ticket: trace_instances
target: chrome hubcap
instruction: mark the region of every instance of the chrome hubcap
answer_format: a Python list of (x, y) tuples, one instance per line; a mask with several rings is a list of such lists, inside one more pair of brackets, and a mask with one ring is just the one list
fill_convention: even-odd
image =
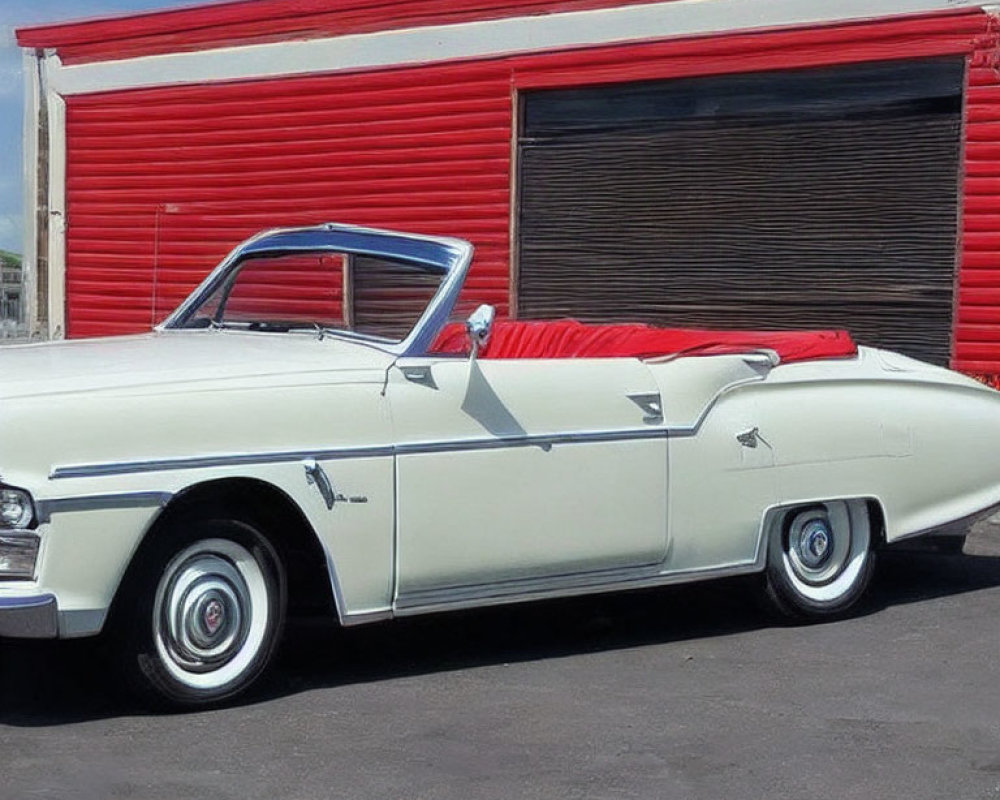
[(822, 519), (812, 519), (798, 531), (792, 543), (798, 557), (804, 566), (809, 569), (817, 569), (830, 557), (832, 541), (832, 533), (827, 522)]
[(204, 613), (204, 625), (207, 632), (211, 635), (217, 632), (224, 621), (225, 611), (221, 603), (216, 599), (212, 599), (205, 608)]
[(827, 507), (807, 511), (796, 515), (790, 525), (787, 537), (784, 556), (791, 571), (799, 580), (811, 585), (818, 586), (835, 579), (849, 562), (854, 544), (849, 519), (841, 506), (831, 504)]
[(185, 670), (200, 672), (216, 669), (227, 662), (238, 652), (246, 640), (252, 606), (247, 585), (242, 575), (230, 561), (220, 555), (202, 553), (193, 556), (177, 566), (167, 582), (160, 607), (159, 634), (171, 659)]

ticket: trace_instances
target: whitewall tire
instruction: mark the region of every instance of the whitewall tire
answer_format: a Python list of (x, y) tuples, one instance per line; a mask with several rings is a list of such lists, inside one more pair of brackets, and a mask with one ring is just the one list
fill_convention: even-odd
[(773, 606), (785, 616), (800, 619), (821, 619), (843, 615), (861, 599), (871, 579), (875, 564), (874, 537), (868, 503), (864, 500), (835, 500), (790, 510), (783, 515), (781, 522), (770, 532), (765, 575), (765, 591)]
[(246, 691), (263, 673), (273, 657), (283, 628), (287, 593), (284, 571), (273, 547), (255, 527), (236, 520), (212, 520), (176, 524), (161, 532), (141, 558), (124, 589), (126, 609), (119, 608), (118, 631), (122, 638), (126, 672), (132, 686), (155, 704), (176, 707), (197, 707), (219, 703)]

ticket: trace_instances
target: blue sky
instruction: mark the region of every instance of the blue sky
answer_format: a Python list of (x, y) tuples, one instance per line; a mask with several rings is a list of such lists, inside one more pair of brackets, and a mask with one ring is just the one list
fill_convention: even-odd
[(197, 5), (191, 0), (33, 0), (0, 0), (0, 248), (20, 253), (23, 249), (23, 156), (22, 152), (23, 88), (21, 53), (14, 40), (14, 31), (18, 26), (111, 15), (158, 8)]

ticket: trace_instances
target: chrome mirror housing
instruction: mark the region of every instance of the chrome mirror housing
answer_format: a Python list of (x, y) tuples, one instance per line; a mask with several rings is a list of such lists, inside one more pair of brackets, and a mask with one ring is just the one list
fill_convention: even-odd
[(468, 318), (466, 322), (466, 330), (470, 340), (472, 358), (477, 357), (480, 350), (488, 344), (492, 331), (495, 314), (495, 309), (492, 305), (482, 304)]

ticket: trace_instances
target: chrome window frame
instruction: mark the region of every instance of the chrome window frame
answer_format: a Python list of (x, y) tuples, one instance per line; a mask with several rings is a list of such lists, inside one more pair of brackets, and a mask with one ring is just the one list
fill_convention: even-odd
[(180, 323), (225, 282), (235, 267), (247, 256), (312, 251), (332, 251), (356, 255), (388, 258), (416, 265), (445, 276), (441, 284), (408, 335), (397, 344), (355, 334), (352, 338), (400, 357), (424, 355), (448, 320), (462, 287), (472, 259), (473, 247), (469, 242), (456, 238), (415, 235), (379, 229), (328, 223), (320, 226), (293, 228), (281, 228), (265, 231), (240, 244), (227, 256), (165, 321), (156, 327), (156, 331), (183, 330)]

